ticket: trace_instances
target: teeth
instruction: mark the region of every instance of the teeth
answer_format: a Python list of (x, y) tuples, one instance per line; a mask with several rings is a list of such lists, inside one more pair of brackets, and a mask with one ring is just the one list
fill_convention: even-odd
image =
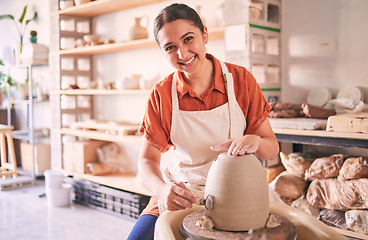
[(186, 65), (192, 62), (195, 58), (195, 57), (194, 55), (191, 59), (186, 62), (183, 62), (183, 65)]

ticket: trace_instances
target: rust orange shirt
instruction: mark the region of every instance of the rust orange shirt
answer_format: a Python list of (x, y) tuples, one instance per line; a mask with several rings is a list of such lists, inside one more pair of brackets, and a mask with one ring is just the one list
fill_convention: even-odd
[[(155, 85), (150, 95), (143, 121), (138, 132), (142, 135), (154, 146), (162, 152), (166, 152), (173, 145), (170, 139), (172, 111), (172, 107), (171, 90), (173, 73)], [(244, 114), (247, 124), (245, 134), (251, 134), (266, 120), (271, 108), (264, 98), (260, 88), (252, 74), (248, 70), (243, 67), (232, 64), (226, 63), (229, 72), (233, 74), (235, 95), (238, 103)], [(220, 63), (214, 56), (208, 54), (207, 58), (211, 59), (215, 68), (214, 78), (210, 87), (202, 96), (199, 96), (191, 90), (184, 80), (181, 74), (178, 74), (177, 88), (180, 110), (191, 111), (211, 110), (222, 105), (228, 101)], [(157, 197), (153, 196), (147, 207), (143, 210), (142, 215), (147, 214), (159, 216)]]
[[(139, 133), (145, 137), (152, 145), (162, 152), (166, 152), (173, 145), (170, 139), (172, 112), (171, 88), (173, 75), (172, 73), (154, 86), (149, 98), (142, 124), (139, 129)], [(267, 103), (262, 93), (260, 88), (252, 74), (246, 68), (232, 64), (226, 62), (229, 72), (233, 74), (235, 95), (239, 105), (243, 112), (247, 123), (245, 134), (252, 134), (262, 124), (267, 117), (271, 107)], [(211, 110), (222, 105), (228, 101), (222, 72), (219, 60), (207, 53), (207, 58), (213, 61), (214, 69), (214, 78), (210, 87), (201, 97), (191, 90), (184, 80), (182, 75), (178, 74), (177, 88), (180, 110), (189, 111)]]

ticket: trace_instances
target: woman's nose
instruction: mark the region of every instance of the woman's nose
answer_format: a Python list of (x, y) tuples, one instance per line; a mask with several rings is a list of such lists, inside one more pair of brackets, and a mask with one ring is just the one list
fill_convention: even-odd
[(178, 58), (183, 59), (185, 59), (187, 51), (185, 47), (179, 47), (177, 50), (177, 52)]

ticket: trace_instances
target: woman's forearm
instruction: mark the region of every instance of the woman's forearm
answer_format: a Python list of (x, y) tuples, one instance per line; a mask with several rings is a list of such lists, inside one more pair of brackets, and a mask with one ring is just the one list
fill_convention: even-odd
[(274, 159), (277, 155), (279, 151), (279, 145), (277, 139), (273, 137), (267, 137), (262, 137), (260, 140), (258, 149), (255, 153), (255, 155), (259, 158), (263, 160), (270, 160)]
[(147, 189), (153, 193), (155, 195), (160, 187), (164, 182), (160, 168), (159, 164), (145, 158), (141, 158), (138, 162), (138, 175)]

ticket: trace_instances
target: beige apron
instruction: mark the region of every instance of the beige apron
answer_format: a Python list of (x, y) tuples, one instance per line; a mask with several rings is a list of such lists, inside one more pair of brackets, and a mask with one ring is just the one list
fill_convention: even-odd
[(176, 147), (172, 157), (169, 161), (167, 167), (164, 171), (164, 180), (167, 182), (184, 182), (187, 187), (199, 198), (203, 198), (207, 174), (212, 163), (219, 153), (211, 150), (210, 147), (227, 141), (230, 139), (237, 139), (242, 137), (246, 127), (246, 123), (244, 115), (236, 100), (232, 75), (228, 70), (225, 64), (220, 61), (225, 84), (227, 90), (228, 102), (214, 109), (202, 111), (183, 111), (179, 109), (178, 99), (176, 87), (177, 73), (176, 71), (173, 77), (172, 88), (172, 103), (173, 107), (172, 112), (171, 141)]

